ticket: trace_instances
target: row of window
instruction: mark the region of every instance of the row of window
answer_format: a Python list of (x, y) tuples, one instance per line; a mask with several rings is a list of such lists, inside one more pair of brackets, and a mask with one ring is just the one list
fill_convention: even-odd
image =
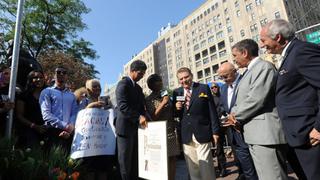
[[(218, 70), (219, 66), (220, 65), (216, 64), (211, 67), (206, 68), (206, 69), (198, 71), (197, 74), (197, 79), (203, 79), (201, 78), (206, 77), (206, 83), (207, 82), (210, 82), (211, 81), (211, 77), (209, 77), (213, 74), (216, 74)], [(208, 81), (207, 79), (210, 78), (210, 80)], [(225, 60), (224, 62), (226, 62)]]
[(219, 4), (218, 6), (218, 3), (215, 3), (215, 4), (210, 7), (212, 8), (209, 8), (202, 13), (192, 20), (191, 20), (190, 24), (191, 26), (195, 24), (199, 21), (205, 16), (207, 16), (211, 12), (218, 8)]

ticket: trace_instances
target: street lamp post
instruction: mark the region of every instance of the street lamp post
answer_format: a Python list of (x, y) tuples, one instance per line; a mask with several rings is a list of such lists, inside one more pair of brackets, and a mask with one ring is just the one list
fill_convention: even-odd
[[(16, 20), (15, 33), (14, 40), (13, 55), (11, 67), (11, 73), (9, 91), (9, 98), (10, 102), (14, 102), (15, 98), (16, 83), (18, 67), (19, 54), (20, 48), (21, 28), (22, 20), (23, 16), (23, 12), (24, 0), (18, 0), (17, 16)], [(13, 110), (10, 110), (9, 113), (9, 117), (7, 121), (6, 132), (6, 137), (11, 138), (12, 129), (13, 115)]]

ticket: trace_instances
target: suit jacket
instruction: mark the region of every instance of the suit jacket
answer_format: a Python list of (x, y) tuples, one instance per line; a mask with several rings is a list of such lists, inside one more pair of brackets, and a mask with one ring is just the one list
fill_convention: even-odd
[(274, 98), (276, 70), (274, 66), (269, 62), (258, 59), (256, 63), (245, 73), (240, 81), (235, 93), (236, 93), (236, 101), (234, 106), (231, 111), (235, 113), (236, 120), (243, 124), (243, 133), (245, 142), (249, 144), (268, 145), (284, 144), (286, 143), (280, 120), (278, 116), (277, 110), (275, 106), (275, 102)]
[(309, 143), (309, 133), (313, 127), (320, 131), (319, 97), (320, 81), (320, 47), (314, 44), (309, 43), (294, 39), (289, 46), (287, 50), (282, 64), (278, 71), (276, 90), (276, 103), (283, 125), (289, 145), (294, 146), (298, 146)]
[(230, 113), (233, 106), (234, 106), (235, 100), (235, 91), (241, 78), (241, 75), (239, 74), (236, 80), (234, 81), (236, 81), (234, 89), (233, 98), (232, 96), (230, 107), (228, 107), (228, 86), (227, 84), (223, 84), (221, 88), (220, 103), (220, 105), (224, 114), (228, 114)]
[(139, 119), (140, 115), (145, 115), (145, 104), (144, 95), (142, 91), (142, 88), (137, 84), (134, 85), (129, 77), (124, 77), (118, 84), (116, 89), (117, 111), (116, 128), (116, 132), (118, 135), (127, 136), (129, 135), (137, 132), (139, 123)]
[[(211, 92), (208, 85), (201, 84), (194, 82), (193, 84), (191, 98), (189, 107), (188, 111), (186, 108), (177, 112), (177, 114), (180, 118), (181, 133), (181, 137), (182, 143), (187, 144), (192, 140), (192, 133), (199, 143), (207, 143), (211, 141), (213, 134), (218, 134), (219, 128), (219, 122), (215, 106)], [(173, 99), (175, 104), (176, 100), (176, 96), (184, 96), (184, 89), (181, 87), (173, 91)]]

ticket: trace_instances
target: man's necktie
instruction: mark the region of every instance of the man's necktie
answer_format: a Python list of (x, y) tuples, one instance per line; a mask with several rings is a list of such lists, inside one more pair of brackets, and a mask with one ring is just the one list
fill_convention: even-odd
[(191, 97), (191, 94), (189, 89), (185, 89), (186, 91), (186, 100), (185, 104), (187, 111), (189, 109)]

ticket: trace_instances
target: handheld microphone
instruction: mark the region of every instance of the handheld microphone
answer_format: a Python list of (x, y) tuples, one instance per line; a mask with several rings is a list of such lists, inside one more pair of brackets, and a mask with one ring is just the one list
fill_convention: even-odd
[(176, 101), (184, 102), (185, 101), (185, 97), (183, 93), (184, 92), (179, 92), (177, 96), (176, 97)]

